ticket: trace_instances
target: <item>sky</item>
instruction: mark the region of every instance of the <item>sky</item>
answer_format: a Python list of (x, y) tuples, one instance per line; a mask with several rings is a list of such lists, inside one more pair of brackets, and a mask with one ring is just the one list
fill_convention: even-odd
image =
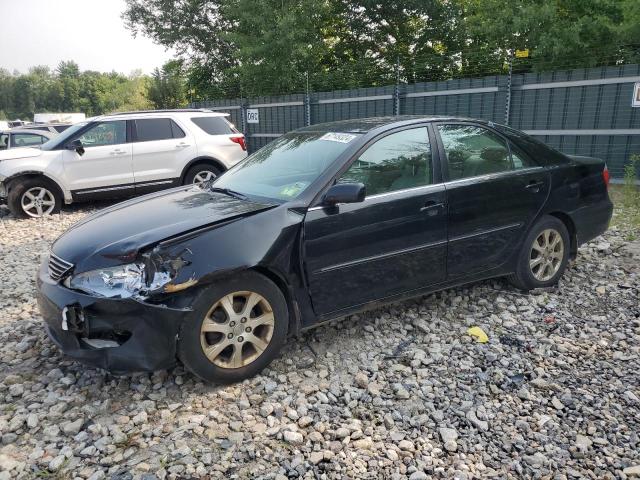
[(95, 70), (103, 72), (115, 71), (127, 74), (139, 68), (146, 74), (172, 58), (172, 54), (142, 35), (134, 38), (120, 17), (125, 8), (125, 0), (0, 0), (0, 68), (25, 73), (31, 66), (46, 65), (54, 69), (61, 60), (72, 60), (79, 64), (80, 70)]

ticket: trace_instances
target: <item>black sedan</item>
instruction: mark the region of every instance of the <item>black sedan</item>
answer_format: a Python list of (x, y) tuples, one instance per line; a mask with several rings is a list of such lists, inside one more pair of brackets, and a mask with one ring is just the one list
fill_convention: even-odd
[(107, 208), (74, 225), (53, 244), (51, 253), (41, 266), (38, 278), (39, 303), (50, 337), (65, 353), (86, 363), (117, 372), (168, 368), (179, 360), (196, 375), (207, 381), (232, 382), (256, 374), (276, 356), (287, 337), (321, 322), (385, 303), (487, 278), (504, 276), (522, 290), (555, 285), (579, 246), (606, 231), (613, 209), (608, 196), (608, 172), (602, 160), (565, 156), (521, 132), (489, 122), (454, 118), (395, 117), (345, 121), (302, 128), (275, 140), (205, 187), (186, 186), (155, 193)]

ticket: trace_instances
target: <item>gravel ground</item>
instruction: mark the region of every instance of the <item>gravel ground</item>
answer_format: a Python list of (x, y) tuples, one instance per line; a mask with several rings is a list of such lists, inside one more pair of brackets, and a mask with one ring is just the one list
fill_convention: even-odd
[[(640, 242), (631, 240), (632, 232), (617, 228), (581, 249), (558, 288), (523, 295), (499, 279), (434, 294), (322, 326), (287, 344), (279, 360), (257, 377), (237, 385), (220, 387), (206, 386), (179, 367), (169, 371), (117, 377), (64, 358), (45, 335), (34, 299), (34, 276), (40, 257), (59, 234), (90, 211), (76, 208), (45, 220), (16, 220), (0, 208), (0, 480), (11, 478), (266, 478), (460, 478), (623, 478), (640, 476)], [(478, 343), (465, 332), (473, 324), (484, 328), (490, 342)]]

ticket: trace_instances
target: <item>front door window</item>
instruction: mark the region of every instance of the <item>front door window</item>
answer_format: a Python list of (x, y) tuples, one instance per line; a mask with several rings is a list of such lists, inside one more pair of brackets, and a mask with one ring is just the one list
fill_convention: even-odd
[(380, 139), (367, 149), (349, 168), (340, 178), (339, 183), (363, 183), (366, 187), (367, 196), (423, 186), (432, 183), (432, 157), (427, 128), (421, 127), (394, 133)]
[(126, 143), (126, 121), (122, 120), (117, 121), (101, 122), (97, 123), (88, 130), (82, 134), (79, 138), (85, 148), (89, 147), (113, 145), (123, 144)]

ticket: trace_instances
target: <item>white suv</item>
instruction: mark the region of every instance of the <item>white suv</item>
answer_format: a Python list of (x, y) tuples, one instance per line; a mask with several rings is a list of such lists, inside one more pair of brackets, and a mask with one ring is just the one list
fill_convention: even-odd
[(0, 152), (0, 201), (5, 201), (16, 216), (38, 217), (59, 211), (63, 203), (131, 196), (179, 185), (209, 181), (246, 157), (245, 137), (226, 120), (227, 115), (204, 109), (185, 109), (119, 113), (96, 117), (74, 125), (38, 148), (20, 148)]

